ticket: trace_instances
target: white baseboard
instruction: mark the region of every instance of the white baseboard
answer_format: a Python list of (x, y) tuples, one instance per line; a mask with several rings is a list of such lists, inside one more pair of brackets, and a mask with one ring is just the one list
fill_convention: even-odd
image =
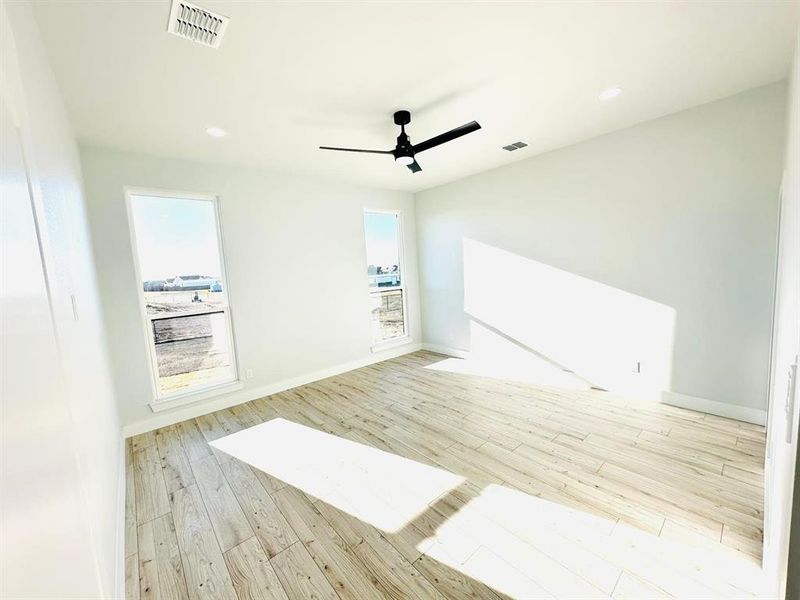
[(767, 413), (763, 410), (684, 394), (671, 391), (661, 391), (661, 402), (669, 405), (693, 410), (758, 425), (765, 425)]
[[(655, 400), (669, 405), (759, 425), (766, 425), (766, 411), (749, 407), (713, 400), (665, 390), (660, 392), (660, 400)], [(469, 358), (470, 352), (437, 344), (422, 343), (422, 349), (461, 359)], [(625, 393), (625, 398), (637, 399), (630, 396)], [(652, 400), (641, 399), (642, 402), (652, 402)]]
[(418, 343), (410, 343), (371, 354), (366, 357), (296, 377), (261, 386), (245, 389), (211, 399), (201, 400), (193, 404), (155, 414), (149, 418), (124, 426), (123, 433), (126, 438), (229, 407), (296, 387), (399, 356), (422, 349), (422, 345)]
[(441, 354), (457, 358), (467, 359), (470, 353), (468, 351), (460, 350), (453, 348), (436, 344), (426, 343), (421, 344), (422, 349)]

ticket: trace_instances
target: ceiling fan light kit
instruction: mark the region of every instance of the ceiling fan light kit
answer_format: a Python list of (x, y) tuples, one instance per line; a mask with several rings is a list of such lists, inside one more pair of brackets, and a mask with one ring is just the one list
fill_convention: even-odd
[(398, 110), (393, 116), (395, 124), (402, 128), (394, 150), (373, 150), (320, 146), (320, 149), (328, 150), (392, 155), (395, 159), (396, 164), (407, 166), (412, 173), (419, 173), (422, 169), (416, 159), (416, 154), (440, 145), (482, 128), (475, 120), (471, 122), (429, 139), (413, 146), (404, 126), (411, 122), (411, 113), (406, 110)]

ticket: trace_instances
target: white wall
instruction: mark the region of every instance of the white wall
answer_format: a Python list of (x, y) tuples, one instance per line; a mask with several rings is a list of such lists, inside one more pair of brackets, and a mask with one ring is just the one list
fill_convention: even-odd
[(2, 32), (3, 177), (2, 393), (3, 459), (2, 596), (10, 598), (41, 597), (111, 597), (121, 590), (122, 455), (121, 432), (111, 380), (82, 189), (79, 157), (63, 105), (28, 3), (4, 3), (0, 9)]
[(140, 315), (123, 189), (127, 186), (190, 191), (219, 195), (223, 240), (240, 372), (253, 369), (253, 379), (244, 380), (245, 390), (216, 402), (241, 401), (265, 393), (269, 386), (354, 362), (372, 360), (367, 286), (363, 212), (364, 207), (400, 209), (403, 213), (406, 282), (410, 285), (408, 309), (412, 342), (420, 341), (420, 311), (417, 297), (416, 250), (413, 196), (407, 193), (352, 187), (326, 181), (283, 175), (262, 170), (211, 165), (84, 147), (81, 152), (98, 268), (123, 422), (133, 432), (211, 410), (210, 403), (154, 415), (148, 405), (152, 400), (145, 334)]
[[(652, 121), (416, 194), (417, 227), (424, 342), (477, 353), (488, 338), (533, 356), (538, 353), (590, 383), (618, 391), (657, 396), (664, 390), (725, 403), (750, 416), (766, 409), (778, 197), (783, 146), (785, 84), (778, 83)], [(641, 362), (641, 373), (633, 374), (635, 362)]]
[[(800, 465), (797, 461), (800, 420), (800, 385), (795, 385), (793, 410), (787, 414), (787, 392), (789, 388), (789, 367), (796, 363), (800, 354), (800, 35), (798, 35), (788, 100), (787, 139), (784, 163), (776, 293), (771, 392), (766, 468), (765, 537), (764, 562), (779, 591), (785, 589), (790, 576), (788, 599), (800, 598), (800, 563), (787, 570), (786, 558), (789, 548), (790, 521), (792, 525), (792, 543), (795, 556), (800, 556), (800, 497), (794, 492), (794, 512), (792, 516), (793, 477), (800, 477)], [(792, 437), (787, 439), (787, 428), (792, 425)], [(800, 484), (799, 480), (794, 482), (795, 491)]]

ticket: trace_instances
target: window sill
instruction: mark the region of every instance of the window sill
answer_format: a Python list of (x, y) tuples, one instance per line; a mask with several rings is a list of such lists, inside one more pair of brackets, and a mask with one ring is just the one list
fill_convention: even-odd
[(243, 389), (245, 384), (237, 380), (237, 381), (230, 382), (174, 396), (167, 399), (150, 402), (149, 405), (153, 412), (160, 412), (212, 398)]
[(377, 353), (381, 351), (408, 344), (412, 343), (412, 338), (408, 335), (398, 338), (394, 338), (386, 341), (371, 345), (371, 353)]

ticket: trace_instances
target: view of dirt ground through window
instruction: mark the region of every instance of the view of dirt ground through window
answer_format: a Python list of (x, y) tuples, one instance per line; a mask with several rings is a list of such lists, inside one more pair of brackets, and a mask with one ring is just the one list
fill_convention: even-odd
[(211, 199), (191, 199), (132, 195), (131, 209), (148, 334), (152, 345), (153, 367), (159, 398), (234, 380), (236, 376), (233, 353), (226, 287), (222, 273), (221, 247), (218, 233), (215, 201)]

